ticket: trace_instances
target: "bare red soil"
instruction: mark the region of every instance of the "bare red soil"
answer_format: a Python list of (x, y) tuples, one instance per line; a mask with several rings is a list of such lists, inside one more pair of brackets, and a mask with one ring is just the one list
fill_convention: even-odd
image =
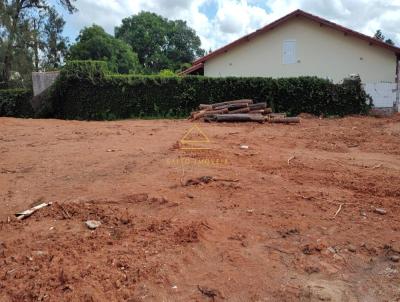
[[(198, 124), (209, 139), (209, 150), (184, 151), (179, 141), (194, 124), (186, 121), (141, 121), (89, 122), (0, 118), (0, 301), (400, 301), (399, 275), (400, 231), (400, 116), (390, 118), (351, 117), (340, 119), (304, 119), (300, 125), (244, 124)], [(51, 206), (40, 210), (23, 221), (17, 221), (13, 214), (43, 202), (54, 202)], [(101, 226), (92, 232), (83, 224), (88, 219), (101, 221)], [(194, 179), (210, 175), (204, 183)], [(376, 208), (384, 209), (384, 213), (377, 213)]]

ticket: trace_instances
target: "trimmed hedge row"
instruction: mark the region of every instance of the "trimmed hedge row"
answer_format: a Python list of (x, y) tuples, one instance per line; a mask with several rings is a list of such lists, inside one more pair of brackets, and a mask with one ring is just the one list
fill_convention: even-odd
[(176, 77), (120, 75), (110, 74), (106, 62), (92, 61), (71, 61), (64, 67), (56, 83), (41, 95), (35, 98), (36, 112), (32, 109), (31, 101), (32, 97), (31, 91), (20, 89), (0, 90), (0, 116), (29, 117), (55, 117), (65, 119), (103, 120), (112, 119), (121, 119), (139, 117), (185, 117), (201, 103), (210, 103), (236, 99), (251, 98), (258, 102), (266, 102), (277, 112), (287, 112), (290, 116), (305, 112), (317, 115), (342, 115), (366, 113), (370, 107), (367, 103), (367, 98), (359, 79), (353, 80), (347, 80), (342, 84), (334, 84), (326, 80), (314, 77), (283, 78), (279, 79), (265, 78), (241, 78), (237, 77), (219, 78), (211, 78), (199, 76)]
[(63, 69), (58, 82), (53, 106), (55, 116), (59, 118), (92, 120), (121, 119), (136, 117), (182, 117), (186, 116), (201, 103), (210, 103), (236, 99), (249, 98), (253, 99), (257, 102), (267, 102), (277, 112), (286, 112), (290, 115), (294, 115), (304, 112), (319, 115), (344, 115), (365, 113), (368, 109), (366, 94), (362, 88), (360, 80), (346, 81), (342, 84), (334, 84), (327, 80), (313, 77), (283, 78), (279, 79), (265, 78), (240, 78), (236, 77), (220, 78), (211, 78), (199, 76), (174, 77), (120, 75), (108, 74), (106, 62), (90, 61), (76, 61), (68, 63)]
[(34, 111), (30, 101), (32, 97), (32, 93), (30, 90), (22, 89), (12, 89), (0, 90), (0, 116), (17, 117), (34, 117)]

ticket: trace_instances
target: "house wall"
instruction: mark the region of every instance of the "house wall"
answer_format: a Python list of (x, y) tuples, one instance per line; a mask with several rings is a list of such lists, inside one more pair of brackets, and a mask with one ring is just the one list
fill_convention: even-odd
[[(229, 50), (225, 53), (210, 59), (205, 63), (204, 75), (213, 77), (226, 76), (256, 76), (271, 77), (316, 76), (330, 79), (338, 83), (350, 74), (359, 74), (364, 83), (369, 83), (381, 81), (394, 82), (396, 70), (396, 55), (391, 51), (377, 46), (371, 45), (366, 41), (351, 36), (325, 26), (321, 27), (318, 23), (299, 16), (288, 21), (280, 26)], [(293, 64), (283, 64), (283, 44), (284, 40), (296, 40), (296, 50), (297, 62)]]

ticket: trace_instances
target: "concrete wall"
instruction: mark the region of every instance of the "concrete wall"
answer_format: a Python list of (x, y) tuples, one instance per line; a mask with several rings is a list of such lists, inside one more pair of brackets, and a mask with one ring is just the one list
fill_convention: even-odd
[(38, 95), (51, 86), (59, 75), (59, 74), (58, 70), (54, 72), (32, 72), (32, 78), (33, 90), (34, 96)]
[[(211, 77), (226, 76), (257, 76), (270, 77), (315, 76), (330, 79), (338, 83), (350, 74), (359, 74), (364, 83), (383, 81), (394, 82), (396, 70), (396, 57), (393, 52), (376, 46), (371, 46), (368, 42), (355, 37), (345, 35), (339, 31), (322, 26), (315, 22), (302, 17), (297, 17), (247, 42), (233, 48), (226, 53), (215, 57), (205, 63), (204, 74)], [(296, 40), (296, 64), (283, 64), (283, 43), (287, 40)]]

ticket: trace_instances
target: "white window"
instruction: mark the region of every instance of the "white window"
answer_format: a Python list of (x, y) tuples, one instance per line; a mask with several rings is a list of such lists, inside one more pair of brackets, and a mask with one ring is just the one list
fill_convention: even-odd
[(296, 51), (296, 40), (285, 40), (283, 43), (283, 64), (294, 64), (297, 62)]

